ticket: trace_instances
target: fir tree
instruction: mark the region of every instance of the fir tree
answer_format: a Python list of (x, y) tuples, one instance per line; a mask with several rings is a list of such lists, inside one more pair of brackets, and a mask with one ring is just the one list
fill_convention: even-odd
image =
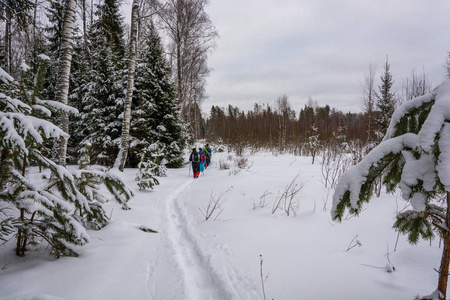
[[(54, 106), (67, 111), (71, 111), (69, 107), (56, 104), (52, 101), (46, 101), (38, 99), (36, 91), (43, 80), (45, 72), (40, 72), (36, 79), (36, 85), (31, 91), (23, 84), (19, 85), (5, 72), (0, 69), (2, 77), (1, 85), (2, 95), (0, 103), (0, 124), (2, 124), (0, 131), (1, 144), (0, 149), (1, 156), (0, 163), (1, 174), (0, 191), (0, 202), (6, 202), (18, 212), (6, 217), (2, 216), (1, 224), (6, 223), (13, 224), (17, 239), (16, 254), (22, 257), (29, 247), (38, 244), (42, 239), (48, 242), (52, 250), (52, 254), (58, 257), (64, 255), (77, 255), (71, 248), (70, 244), (81, 245), (87, 242), (89, 238), (85, 230), (72, 216), (74, 207), (84, 207), (85, 203), (79, 196), (72, 175), (64, 168), (47, 159), (43, 154), (42, 150), (45, 139), (52, 138), (69, 137), (52, 123), (38, 117), (50, 117), (50, 112), (49, 108)], [(36, 165), (49, 171), (51, 176), (45, 177), (46, 183), (34, 183), (29, 180), (27, 172), (31, 164)], [(9, 233), (6, 229), (0, 233), (3, 237)]]
[[(438, 287), (434, 295), (427, 296), (423, 299), (446, 299), (447, 283), (449, 271), (450, 255), (450, 127), (450, 79), (443, 83), (430, 94), (413, 99), (401, 105), (394, 113), (384, 140), (377, 146), (361, 161), (342, 175), (333, 197), (333, 204), (332, 215), (333, 219), (341, 221), (347, 207), (352, 214), (360, 214), (364, 203), (369, 201), (372, 195), (375, 179), (381, 175), (388, 192), (394, 192), (399, 186), (405, 200), (411, 201), (412, 209), (401, 213), (397, 217), (394, 227), (401, 232), (407, 234), (409, 242), (416, 243), (420, 237), (430, 240), (434, 235), (433, 229), (438, 231), (443, 238), (444, 246), (439, 273)], [(440, 197), (445, 199), (442, 204), (438, 206)]]
[(49, 6), (46, 14), (49, 21), (48, 26), (44, 29), (47, 41), (48, 47), (48, 54), (51, 59), (49, 70), (44, 87), (43, 93), (46, 99), (55, 99), (55, 95), (56, 85), (58, 73), (58, 67), (60, 59), (60, 53), (62, 41), (62, 31), (64, 16), (64, 0), (50, 0)]
[(78, 165), (80, 169), (85, 169), (90, 163), (90, 150), (91, 146), (89, 143), (85, 143), (83, 147), (81, 148), (80, 153), (80, 157), (78, 161)]
[(78, 124), (77, 135), (85, 138), (82, 142), (88, 142), (92, 144), (91, 153), (94, 163), (112, 166), (117, 154), (122, 125), (121, 116), (122, 118), (125, 84), (125, 68), (124, 58), (125, 50), (123, 38), (122, 21), (119, 11), (119, 1), (106, 0), (103, 4), (98, 6), (96, 14), (98, 18), (94, 23), (89, 33), (90, 55), (90, 68), (87, 81), (78, 89), (82, 96), (82, 117)]
[[(48, 159), (45, 154), (45, 140), (50, 139), (68, 138), (67, 134), (46, 119), (50, 118), (52, 113), (63, 110), (68, 113), (78, 113), (75, 109), (54, 101), (38, 99), (39, 91), (42, 86), (48, 57), (40, 55), (41, 63), (35, 76), (24, 74), (24, 78), (33, 77), (34, 86), (29, 86), (24, 82), (18, 84), (7, 73), (0, 69), (0, 196), (0, 203), (5, 204), (11, 209), (0, 214), (0, 240), (6, 241), (13, 232), (16, 237), (16, 254), (23, 257), (28, 249), (45, 241), (50, 245), (52, 255), (56, 257), (69, 255), (73, 256), (77, 255), (72, 246), (84, 244), (90, 240), (83, 225), (99, 228), (105, 225), (107, 220), (101, 204), (106, 200), (102, 193), (97, 192), (100, 185), (104, 185), (114, 198), (126, 208), (126, 202), (132, 197), (132, 193), (115, 173), (96, 170), (70, 171)], [(28, 173), (32, 165), (44, 169), (42, 181), (31, 181)], [(24, 72), (30, 72), (31, 68), (23, 65)]]
[(168, 162), (166, 158), (166, 156), (167, 150), (165, 145), (158, 141), (157, 142), (149, 146), (149, 148), (145, 151), (150, 154), (149, 155), (154, 164), (158, 167), (154, 168), (152, 172), (155, 175), (161, 177), (165, 177), (166, 175), (167, 170), (166, 166)]
[[(74, 49), (71, 72), (71, 84), (70, 82), (71, 91), (69, 95), (69, 102), (71, 106), (76, 108), (79, 112), (84, 112), (84, 104), (86, 104), (83, 100), (87, 90), (88, 83), (91, 79), (91, 65), (89, 52), (83, 45), (83, 41), (80, 36), (76, 36), (75, 39)], [(68, 151), (69, 162), (75, 163), (80, 158), (79, 156), (82, 152), (85, 145), (82, 141), (86, 138), (85, 131), (86, 127), (86, 123), (82, 121), (82, 116), (81, 114), (73, 116), (69, 125), (69, 131), (71, 136), (69, 140)]]
[(183, 162), (182, 152), (185, 144), (182, 133), (183, 129), (180, 119), (179, 108), (176, 100), (173, 83), (170, 78), (171, 74), (170, 70), (165, 59), (160, 37), (152, 23), (151, 23), (143, 52), (143, 57), (137, 68), (136, 91), (134, 99), (134, 105), (132, 122), (131, 126), (132, 144), (132, 150), (129, 156), (136, 165), (137, 154), (143, 149), (147, 149), (153, 143), (158, 142), (162, 144), (166, 150), (165, 157), (167, 161), (167, 166), (172, 167), (180, 167)]
[(381, 86), (379, 86), (379, 94), (376, 94), (377, 100), (376, 104), (378, 109), (381, 113), (377, 119), (381, 131), (383, 135), (385, 134), (387, 129), (389, 125), (390, 120), (395, 109), (396, 102), (395, 95), (392, 91), (392, 86), (394, 82), (392, 78), (392, 74), (390, 72), (390, 66), (386, 57), (386, 62), (384, 68), (384, 73), (381, 77)]
[(159, 184), (159, 181), (155, 178), (155, 173), (158, 168), (158, 165), (154, 163), (148, 153), (142, 153), (141, 160), (138, 165), (138, 172), (135, 179), (140, 190), (144, 190), (150, 188), (151, 190), (154, 186)]

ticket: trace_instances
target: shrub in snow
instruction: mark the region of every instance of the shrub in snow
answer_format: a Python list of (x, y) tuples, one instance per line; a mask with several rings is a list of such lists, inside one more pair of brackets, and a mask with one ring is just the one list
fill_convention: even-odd
[(253, 201), (253, 209), (259, 208), (263, 208), (267, 206), (269, 204), (267, 203), (266, 202), (266, 196), (272, 193), (265, 191), (259, 199), (259, 203), (255, 203), (255, 201)]
[(161, 142), (157, 141), (157, 142), (149, 146), (149, 148), (145, 150), (146, 155), (150, 157), (152, 162), (156, 167), (152, 169), (152, 174), (156, 176), (163, 177), (167, 176), (166, 175), (167, 170), (166, 165), (168, 161), (166, 158), (167, 151), (167, 147), (163, 144)]
[(249, 161), (247, 157), (236, 156), (229, 154), (225, 158), (221, 158), (219, 161), (219, 169), (224, 170), (229, 170), (230, 174), (231, 175), (235, 175), (239, 173), (243, 168), (247, 170), (251, 167), (251, 163), (249, 166)]
[(138, 183), (137, 184), (142, 191), (149, 188), (153, 189), (154, 186), (160, 184), (156, 177), (157, 176), (166, 176), (166, 172), (167, 170), (165, 166), (166, 161), (164, 157), (165, 146), (158, 142), (151, 145), (146, 149), (145, 149), (141, 155), (141, 160), (138, 166), (138, 172), (135, 179)]
[(223, 211), (222, 205), (225, 200), (221, 198), (229, 191), (233, 188), (232, 185), (229, 189), (224, 192), (223, 192), (218, 195), (214, 195), (212, 191), (211, 194), (210, 199), (207, 205), (203, 205), (199, 209), (202, 214), (205, 218), (206, 221), (210, 219), (213, 215), (215, 215), (214, 219), (215, 221), (218, 217)]
[(224, 152), (226, 151), (226, 147), (223, 145), (221, 139), (219, 143), (219, 144), (214, 146), (212, 150), (215, 152), (220, 153)]
[(351, 163), (351, 158), (347, 153), (334, 151), (329, 148), (327, 148), (322, 151), (322, 155), (320, 163), (321, 163), (321, 172), (323, 180), (324, 186), (327, 187), (335, 188), (337, 183), (338, 179), (342, 173), (350, 167)]
[(356, 247), (356, 246), (361, 247), (362, 245), (363, 244), (359, 241), (358, 236), (357, 234), (351, 241), (346, 251), (348, 251)]
[(135, 179), (136, 180), (140, 190), (144, 190), (150, 188), (151, 190), (154, 186), (159, 184), (159, 182), (154, 175), (155, 171), (158, 167), (155, 163), (150, 160), (147, 160), (145, 155), (142, 155), (142, 159), (140, 163), (138, 165), (138, 172)]
[[(446, 80), (430, 94), (416, 98), (401, 105), (394, 113), (384, 140), (377, 146), (355, 166), (345, 172), (340, 179), (333, 198), (332, 218), (341, 222), (345, 210), (349, 209), (350, 213), (359, 214), (364, 203), (370, 200), (376, 178), (382, 175), (384, 184), (389, 192), (394, 192), (399, 187), (405, 200), (411, 201), (413, 209), (399, 214), (394, 225), (399, 231), (408, 235), (409, 243), (417, 243), (419, 238), (430, 239), (434, 236), (433, 229), (438, 230), (444, 241), (444, 247), (441, 262), (437, 292), (433, 294), (444, 300), (446, 296), (450, 256), (450, 125), (450, 80)], [(436, 205), (436, 201), (442, 194), (446, 194), (446, 199), (442, 206)]]
[(298, 210), (300, 205), (296, 198), (297, 194), (302, 190), (304, 186), (304, 182), (301, 181), (297, 182), (301, 175), (299, 172), (294, 178), (285, 188), (283, 192), (277, 196), (272, 208), (272, 214), (274, 214), (278, 209), (282, 208), (288, 217), (291, 213), (295, 215)]

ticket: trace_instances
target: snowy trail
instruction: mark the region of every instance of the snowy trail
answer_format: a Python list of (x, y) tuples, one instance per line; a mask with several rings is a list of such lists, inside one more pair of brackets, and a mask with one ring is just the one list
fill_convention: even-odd
[[(184, 196), (198, 181), (190, 179), (180, 185), (164, 199), (165, 203), (165, 215), (161, 218), (164, 224), (164, 230), (161, 234), (162, 249), (155, 249), (158, 260), (155, 265), (149, 265), (148, 290), (150, 299), (246, 299), (249, 295), (249, 288), (242, 285), (241, 278), (230, 264), (226, 263), (218, 266), (213, 263), (215, 256), (209, 253), (204, 253), (199, 245), (198, 236), (192, 225), (192, 221), (189, 217), (187, 208), (184, 202)], [(256, 296), (251, 290), (252, 297)]]

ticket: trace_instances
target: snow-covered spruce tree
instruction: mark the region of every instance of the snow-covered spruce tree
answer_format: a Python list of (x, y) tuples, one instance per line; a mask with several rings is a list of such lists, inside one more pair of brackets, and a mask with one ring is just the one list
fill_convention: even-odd
[[(450, 80), (446, 80), (430, 94), (416, 98), (401, 105), (394, 113), (384, 140), (356, 165), (344, 173), (341, 177), (333, 197), (332, 219), (341, 221), (346, 209), (356, 215), (360, 213), (364, 203), (369, 201), (372, 195), (374, 181), (378, 176), (383, 175), (383, 183), (386, 187), (388, 192), (393, 192), (399, 187), (405, 200), (411, 201), (412, 209), (399, 214), (394, 225), (396, 229), (408, 235), (409, 243), (417, 243), (419, 238), (429, 239), (433, 238), (433, 228), (438, 230), (444, 241), (444, 245), (439, 273), (439, 280), (437, 290), (431, 295), (423, 299), (446, 299), (447, 284), (449, 271), (450, 253)], [(441, 195), (445, 195), (445, 200), (442, 206), (437, 205), (436, 199)]]
[(85, 143), (79, 152), (80, 152), (80, 157), (78, 161), (79, 170), (80, 169), (85, 169), (89, 164), (90, 166), (90, 150), (91, 146), (89, 143)]
[(102, 178), (90, 173), (86, 171), (90, 163), (90, 144), (86, 143), (80, 151), (80, 157), (78, 161), (79, 169), (84, 171), (78, 172), (77, 181), (77, 186), (82, 194), (85, 196), (89, 204), (90, 210), (87, 214), (84, 210), (79, 210), (77, 216), (80, 222), (86, 227), (94, 229), (99, 229), (105, 226), (108, 222), (108, 218), (101, 205), (107, 201), (103, 195), (98, 192), (98, 187), (102, 182)]
[(82, 163), (80, 163), (80, 169), (72, 172), (75, 178), (75, 183), (78, 190), (85, 198), (85, 200), (89, 209), (79, 207), (76, 212), (75, 217), (83, 226), (92, 229), (100, 229), (108, 224), (108, 219), (102, 205), (109, 200), (100, 189), (100, 186), (105, 186), (117, 202), (122, 204), (122, 208), (125, 210), (130, 209), (127, 205), (128, 200), (134, 195), (129, 188), (125, 186), (121, 179), (117, 169), (113, 169), (109, 171), (94, 169), (87, 166), (82, 167)]
[(168, 162), (166, 158), (167, 148), (166, 150), (166, 145), (162, 144), (161, 142), (157, 141), (157, 142), (149, 146), (149, 148), (145, 151), (150, 154), (151, 159), (158, 167), (154, 169), (153, 174), (160, 177), (165, 177), (166, 175), (167, 170), (166, 165)]
[(125, 51), (124, 36), (119, 8), (119, 1), (105, 0), (102, 4), (97, 6), (96, 16), (97, 17), (89, 33), (90, 65), (89, 75), (85, 82), (78, 90), (82, 98), (82, 119), (78, 122), (76, 135), (85, 137), (82, 143), (87, 142), (92, 143), (91, 154), (92, 162), (103, 165), (112, 166), (116, 158), (121, 135), (124, 96), (124, 92), (126, 87), (124, 75), (126, 70), (124, 59)]
[(396, 105), (395, 93), (392, 92), (392, 86), (394, 82), (392, 78), (392, 74), (390, 72), (390, 65), (388, 62), (388, 58), (386, 58), (386, 62), (384, 68), (384, 72), (381, 77), (381, 84), (379, 87), (379, 93), (376, 94), (377, 101), (376, 105), (379, 111), (381, 112), (379, 116), (376, 120), (380, 127), (381, 134), (385, 134), (389, 126), (390, 121)]
[[(16, 254), (24, 257), (26, 249), (45, 240), (51, 247), (52, 254), (58, 257), (64, 255), (76, 255), (69, 245), (81, 245), (87, 242), (89, 238), (84, 228), (72, 216), (75, 206), (82, 207), (86, 205), (75, 186), (74, 177), (64, 168), (57, 165), (42, 154), (42, 150), (45, 139), (52, 138), (56, 139), (62, 137), (69, 138), (66, 134), (53, 124), (38, 117), (41, 116), (50, 116), (50, 110), (44, 106), (54, 106), (61, 110), (73, 112), (70, 108), (53, 101), (44, 101), (36, 97), (36, 89), (28, 90), (22, 85), (17, 84), (7, 73), (0, 69), (0, 87), (1, 91), (0, 104), (0, 174), (0, 202), (7, 205), (14, 212), (6, 216), (1, 214), (0, 224), (12, 224), (17, 241), (16, 246)], [(31, 165), (36, 165), (48, 170), (51, 174), (50, 179), (44, 183), (30, 181), (27, 173)], [(10, 233), (1, 226), (0, 236), (4, 239)], [(42, 81), (43, 73), (36, 79), (37, 85)]]
[(58, 72), (58, 67), (61, 54), (60, 52), (62, 43), (62, 31), (64, 15), (64, 4), (65, 0), (49, 0), (49, 4), (46, 11), (46, 15), (49, 21), (45, 29), (44, 29), (48, 47), (48, 54), (51, 59), (49, 66), (49, 71), (46, 77), (43, 90), (43, 95), (45, 99), (55, 99), (55, 94)]
[(311, 128), (311, 134), (308, 139), (308, 145), (310, 153), (310, 154), (312, 157), (312, 164), (314, 164), (316, 155), (319, 150), (320, 146), (319, 135), (317, 131), (318, 131), (318, 128), (316, 126), (312, 125)]
[(155, 178), (155, 173), (159, 166), (153, 162), (150, 156), (150, 153), (143, 152), (141, 156), (141, 160), (138, 165), (138, 172), (135, 179), (140, 190), (144, 190), (149, 188), (153, 189), (154, 186), (159, 184), (159, 181)]
[[(69, 99), (69, 105), (76, 108), (80, 112), (84, 112), (84, 94), (88, 92), (86, 89), (91, 79), (90, 73), (91, 69), (91, 65), (89, 53), (84, 47), (83, 40), (76, 36), (74, 46), (74, 51), (72, 59), (70, 88)], [(82, 122), (82, 115), (80, 114), (75, 116), (71, 116), (71, 120), (69, 126), (70, 138), (67, 151), (68, 151), (68, 164), (76, 164), (80, 158), (79, 155), (84, 147), (85, 143), (81, 142), (85, 139), (85, 122)]]
[(128, 209), (127, 202), (133, 195), (131, 191), (125, 186), (117, 174), (117, 170), (106, 171), (90, 168), (90, 150), (91, 146), (89, 143), (85, 143), (83, 148), (80, 151), (80, 158), (78, 162), (79, 170), (73, 172), (76, 178), (76, 185), (82, 194), (86, 199), (90, 210), (85, 210), (79, 209), (77, 213), (77, 219), (86, 227), (93, 229), (99, 229), (107, 225), (108, 219), (102, 205), (109, 200), (100, 190), (100, 186), (103, 185), (109, 190), (117, 202), (121, 203), (124, 209)]
[(138, 155), (142, 149), (148, 148), (152, 144), (159, 141), (166, 149), (165, 157), (168, 167), (180, 167), (183, 162), (182, 152), (184, 148), (185, 142), (183, 135), (183, 128), (181, 124), (179, 109), (175, 95), (173, 83), (170, 78), (171, 72), (165, 59), (160, 37), (152, 22), (151, 22), (142, 55), (142, 59), (137, 67), (137, 76), (135, 84), (136, 91), (134, 97), (134, 105), (132, 122), (131, 126), (132, 146), (130, 157), (132, 164), (136, 165), (139, 160)]
[[(69, 113), (77, 113), (74, 109), (55, 101), (43, 100), (38, 99), (38, 92), (42, 84), (45, 71), (45, 61), (44, 61), (35, 78), (35, 86), (29, 90), (24, 83), (18, 84), (7, 73), (0, 69), (0, 198), (0, 207), (6, 207), (6, 214), (0, 214), (0, 240), (7, 240), (13, 231), (17, 239), (16, 254), (22, 257), (28, 249), (45, 241), (50, 245), (51, 254), (57, 257), (76, 254), (70, 245), (81, 245), (87, 242), (89, 238), (82, 224), (97, 228), (104, 226), (106, 220), (101, 204), (106, 198), (98, 192), (99, 185), (104, 185), (117, 201), (126, 207), (126, 202), (132, 197), (132, 193), (113, 171), (107, 172), (83, 170), (70, 171), (45, 157), (45, 140), (50, 139), (68, 138), (67, 134), (50, 122), (43, 119), (49, 119), (52, 112), (64, 110)], [(30, 181), (28, 174), (31, 166), (37, 166), (44, 169), (42, 181)], [(42, 60), (49, 58), (41, 55)], [(23, 69), (29, 70), (24, 64)]]

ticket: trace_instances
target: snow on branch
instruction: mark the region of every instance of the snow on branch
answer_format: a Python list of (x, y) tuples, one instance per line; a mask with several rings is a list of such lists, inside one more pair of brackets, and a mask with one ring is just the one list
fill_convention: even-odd
[(381, 143), (367, 155), (356, 165), (349, 169), (341, 175), (333, 197), (332, 218), (340, 220), (346, 207), (350, 209), (352, 213), (358, 213), (362, 206), (363, 202), (368, 202), (371, 195), (371, 191), (370, 186), (377, 176), (370, 175), (374, 172), (378, 174), (406, 148), (414, 148), (417, 140), (417, 134), (409, 133), (404, 135), (387, 140)]
[(79, 114), (79, 111), (75, 108), (68, 105), (66, 105), (58, 101), (48, 100), (41, 100), (37, 98), (36, 99), (36, 103), (45, 105), (49, 106), (54, 109), (55, 109), (58, 111), (64, 112), (70, 114), (76, 115)]
[(437, 191), (441, 191), (440, 182), (444, 185), (446, 191), (450, 191), (450, 128), (448, 124), (450, 120), (450, 79), (440, 85), (430, 94), (416, 98), (404, 104), (397, 109), (393, 116), (385, 139), (375, 148), (358, 164), (345, 172), (340, 179), (333, 198), (332, 218), (340, 221), (346, 208), (353, 214), (358, 214), (361, 210), (363, 203), (368, 202), (372, 194), (373, 181), (379, 176), (385, 175), (384, 183), (389, 191), (393, 191), (396, 186), (400, 186), (404, 199), (413, 201), (413, 207), (419, 211), (423, 209), (428, 201), (435, 195)]

